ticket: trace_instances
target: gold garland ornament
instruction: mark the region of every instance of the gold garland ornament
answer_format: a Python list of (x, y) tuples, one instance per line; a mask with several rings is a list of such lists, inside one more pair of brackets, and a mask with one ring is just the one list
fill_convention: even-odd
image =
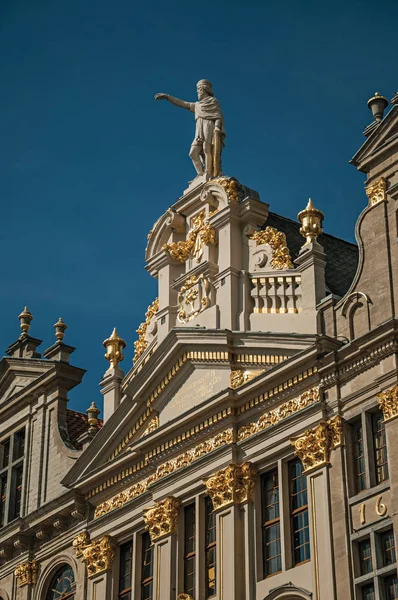
[(269, 226), (262, 230), (254, 232), (250, 237), (250, 239), (255, 240), (257, 246), (264, 244), (268, 244), (272, 251), (271, 265), (273, 269), (282, 270), (290, 269), (294, 268), (293, 264), (291, 260), (290, 252), (287, 246), (286, 235), (282, 232), (280, 232), (275, 228)]

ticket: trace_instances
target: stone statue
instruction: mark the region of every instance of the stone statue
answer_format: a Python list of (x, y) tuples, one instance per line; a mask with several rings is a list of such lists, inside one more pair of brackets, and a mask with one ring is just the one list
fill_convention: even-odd
[(214, 96), (212, 85), (209, 80), (200, 80), (197, 84), (197, 88), (198, 102), (187, 102), (163, 93), (156, 94), (155, 100), (167, 100), (177, 106), (193, 112), (195, 116), (196, 125), (195, 138), (191, 145), (190, 154), (192, 161), (198, 175), (205, 174), (210, 177), (214, 177), (221, 174), (221, 154), (224, 143), (225, 134), (224, 127), (224, 121), (219, 102)]

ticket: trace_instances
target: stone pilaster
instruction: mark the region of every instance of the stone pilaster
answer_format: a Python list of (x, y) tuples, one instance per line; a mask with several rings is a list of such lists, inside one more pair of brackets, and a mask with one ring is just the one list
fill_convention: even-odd
[(378, 395), (378, 399), (380, 408), (383, 412), (384, 416), (387, 445), (388, 461), (389, 475), (391, 495), (391, 503), (390, 512), (394, 530), (396, 548), (398, 541), (398, 417), (398, 385), (386, 390)]

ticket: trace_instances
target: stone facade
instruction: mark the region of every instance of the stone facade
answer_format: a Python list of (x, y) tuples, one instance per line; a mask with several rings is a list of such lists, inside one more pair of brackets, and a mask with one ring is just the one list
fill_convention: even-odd
[(388, 115), (366, 130), (367, 140), (351, 162), (367, 175), (365, 207), (356, 224), (359, 254), (355, 246), (321, 232), (323, 214), (310, 203), (300, 214), (301, 225), (272, 213), (256, 193), (233, 178), (223, 176), (192, 184), (172, 207), (158, 219), (148, 237), (146, 260), (148, 272), (158, 280), (158, 298), (152, 302), (138, 331), (133, 367), (125, 374), (119, 365), (125, 344), (115, 331), (104, 343), (109, 366), (100, 384), (104, 398), (104, 423), (98, 420), (95, 405), (84, 415), (67, 409), (68, 392), (83, 379), (84, 371), (69, 364), (72, 348), (63, 342), (65, 326), (58, 321), (57, 342), (40, 356), (40, 341), (29, 335), (31, 316), (27, 309), (20, 315), (22, 334), (9, 348), (0, 368), (0, 600), (117, 600), (207, 600), (349, 600), (398, 598), (397, 566), (395, 552), (398, 523), (398, 393), (397, 380), (398, 224), (398, 106), (394, 102)]

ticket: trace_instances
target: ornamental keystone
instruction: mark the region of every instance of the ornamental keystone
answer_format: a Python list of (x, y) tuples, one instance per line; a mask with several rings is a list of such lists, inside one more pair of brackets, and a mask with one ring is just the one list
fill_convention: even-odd
[(143, 515), (146, 529), (149, 531), (152, 544), (162, 538), (170, 535), (177, 530), (178, 512), (181, 504), (180, 500), (170, 496), (163, 501), (155, 503), (155, 505), (145, 510)]
[(212, 500), (214, 511), (233, 504), (243, 504), (252, 500), (254, 492), (257, 471), (254, 465), (248, 461), (240, 465), (233, 463), (229, 465), (224, 470), (220, 470), (204, 481), (207, 491)]
[(343, 444), (343, 420), (339, 415), (327, 421), (323, 421), (317, 426), (304, 432), (302, 436), (292, 439), (291, 442), (295, 448), (295, 452), (303, 464), (305, 472), (324, 466), (330, 463), (330, 452)]
[(18, 587), (23, 587), (27, 585), (34, 586), (37, 581), (38, 563), (34, 560), (20, 564), (15, 570), (14, 574), (18, 581)]
[(103, 342), (103, 344), (106, 349), (105, 358), (109, 361), (111, 368), (117, 368), (119, 363), (124, 359), (124, 354), (123, 356), (122, 351), (126, 346), (126, 342), (119, 336), (117, 331), (115, 327), (110, 337)]
[(379, 408), (383, 411), (384, 417), (384, 422), (387, 422), (394, 419), (394, 418), (398, 417), (398, 385), (397, 385), (379, 394), (378, 395)]

